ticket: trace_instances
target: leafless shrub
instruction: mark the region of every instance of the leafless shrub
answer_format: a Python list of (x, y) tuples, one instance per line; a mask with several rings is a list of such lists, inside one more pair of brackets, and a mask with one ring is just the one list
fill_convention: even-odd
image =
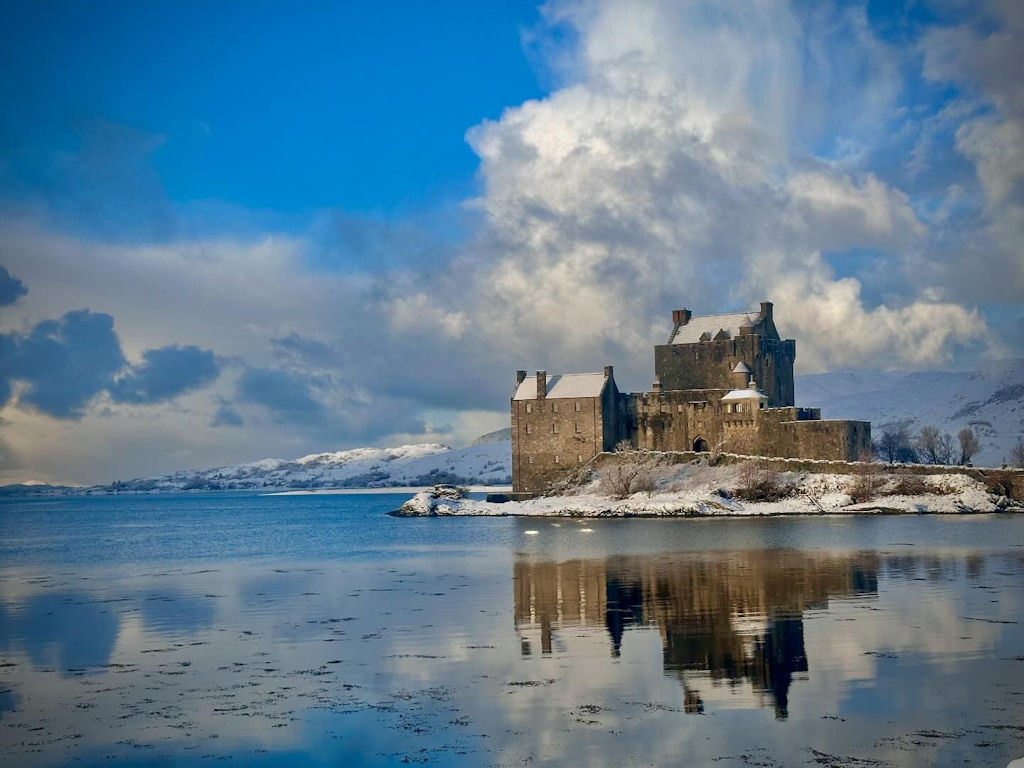
[(653, 494), (656, 489), (656, 483), (652, 474), (648, 471), (640, 474), (636, 477), (633, 483), (633, 493), (641, 492), (645, 493), (649, 496)]
[(916, 475), (906, 474), (899, 477), (889, 494), (893, 495), (919, 496), (928, 492), (928, 487), (923, 477)]
[(947, 482), (941, 482), (928, 486), (927, 491), (929, 493), (937, 495), (956, 495), (961, 491), (953, 485)]
[(621, 500), (638, 492), (653, 493), (656, 484), (651, 471), (658, 465), (658, 459), (646, 450), (638, 450), (627, 441), (621, 441), (615, 448), (617, 460), (614, 466), (603, 468), (598, 490), (603, 494)]
[(571, 495), (577, 493), (593, 479), (593, 469), (589, 464), (576, 469), (567, 475), (557, 480), (549, 482), (543, 495), (552, 496)]
[(853, 503), (860, 503), (872, 500), (877, 497), (885, 483), (884, 478), (878, 472), (868, 469), (856, 475), (849, 487), (849, 494)]
[(750, 502), (768, 502), (777, 501), (792, 495), (792, 488), (780, 482), (778, 471), (760, 462), (749, 461), (741, 465), (737, 485), (734, 494), (737, 498)]
[(724, 446), (724, 441), (718, 441), (707, 453), (707, 460), (708, 466), (714, 467), (718, 465), (720, 461)]

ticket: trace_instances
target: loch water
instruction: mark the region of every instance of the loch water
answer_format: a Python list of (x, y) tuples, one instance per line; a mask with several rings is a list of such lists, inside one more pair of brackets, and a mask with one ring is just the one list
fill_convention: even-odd
[(0, 752), (4, 766), (110, 765), (119, 766), (372, 766), (667, 765), (722, 766), (1001, 766), (1024, 755), (1024, 515), (833, 517), (644, 520), (388, 517), (405, 497), (385, 494), (280, 496), (220, 494), (0, 500)]

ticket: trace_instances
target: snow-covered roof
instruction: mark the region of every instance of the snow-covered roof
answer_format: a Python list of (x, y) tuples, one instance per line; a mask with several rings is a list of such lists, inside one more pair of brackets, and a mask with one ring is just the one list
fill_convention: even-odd
[[(580, 398), (600, 396), (605, 380), (605, 373), (579, 373), (577, 374), (553, 374), (547, 376), (546, 385), (546, 395), (547, 399), (560, 398)], [(518, 385), (512, 400), (530, 400), (537, 399), (537, 389), (536, 376), (528, 376)]]
[(722, 401), (732, 401), (749, 399), (768, 400), (767, 396), (762, 392), (753, 388), (746, 388), (732, 390), (722, 397)]
[(760, 315), (760, 310), (754, 310), (749, 312), (731, 313), (714, 315), (692, 316), (688, 322), (674, 330), (670, 343), (677, 344), (695, 343), (700, 341), (703, 334), (708, 334), (708, 339), (713, 339), (723, 330), (731, 337), (737, 336), (741, 327), (753, 325)]
[(732, 370), (733, 373), (751, 373), (751, 369), (742, 361), (739, 361), (736, 365)]

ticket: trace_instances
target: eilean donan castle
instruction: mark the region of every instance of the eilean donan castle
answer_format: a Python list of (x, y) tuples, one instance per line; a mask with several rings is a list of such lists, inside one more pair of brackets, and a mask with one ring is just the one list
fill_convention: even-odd
[(511, 403), (511, 427), (513, 492), (536, 494), (603, 451), (611, 451), (622, 439), (643, 450), (703, 452), (713, 450), (760, 456), (853, 461), (870, 458), (870, 423), (861, 421), (821, 420), (819, 409), (794, 406), (795, 339), (781, 339), (773, 320), (772, 303), (762, 302), (758, 311), (699, 316), (684, 308), (672, 312), (673, 329), (666, 343), (655, 347), (655, 376), (650, 392), (624, 394), (618, 391), (611, 366), (598, 373), (552, 374), (539, 370), (533, 378), (520, 369)]

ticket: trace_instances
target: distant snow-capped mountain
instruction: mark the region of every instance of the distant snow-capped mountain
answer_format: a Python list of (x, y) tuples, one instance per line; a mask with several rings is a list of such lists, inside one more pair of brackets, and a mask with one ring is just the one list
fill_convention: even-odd
[(927, 371), (922, 373), (855, 371), (802, 376), (796, 378), (796, 401), (800, 406), (820, 407), (825, 419), (855, 419), (872, 421), (872, 436), (878, 436), (888, 427), (904, 423), (912, 434), (924, 426), (934, 426), (953, 435), (965, 427), (974, 428), (982, 448), (972, 462), (977, 466), (999, 466), (1010, 457), (1010, 450), (1024, 434), (1024, 360), (1005, 360), (990, 363), (970, 372)]
[(380, 488), (454, 483), (466, 485), (509, 485), (511, 481), (509, 440), (497, 438), (457, 450), (438, 443), (399, 446), (392, 448), (364, 448), (314, 454), (291, 460), (266, 459), (203, 470), (185, 470), (106, 485), (83, 488), (71, 488), (52, 486), (7, 486), (0, 489), (0, 496), (14, 496), (75, 493), (100, 494), (115, 492), (162, 492), (214, 490), (263, 490), (268, 492), (302, 489), (341, 488)]
[(429, 485), (442, 482), (478, 485), (510, 484), (510, 449), (508, 441), (484, 443), (460, 449), (453, 449), (438, 443), (400, 446), (392, 448), (365, 448), (313, 454), (292, 460), (269, 459), (206, 470), (177, 472), (133, 481), (119, 486), (119, 490), (273, 489), (320, 488), (374, 488)]

